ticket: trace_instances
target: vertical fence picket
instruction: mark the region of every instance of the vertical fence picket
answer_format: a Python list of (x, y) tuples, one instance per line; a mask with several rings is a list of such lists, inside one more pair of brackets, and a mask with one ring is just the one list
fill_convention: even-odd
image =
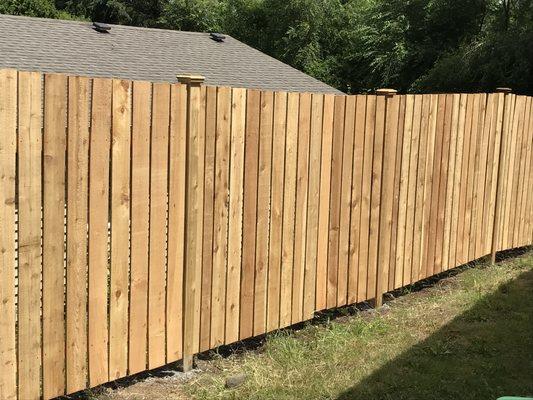
[(300, 95), (299, 108), (298, 131), (298, 143), (297, 166), (295, 220), (295, 233), (293, 273), (292, 280), (292, 298), (291, 323), (294, 324), (303, 320), (304, 282), (306, 259), (306, 243), (308, 200), (309, 146), (310, 138), (311, 110), (311, 93), (303, 93)]
[(74, 77), (69, 77), (68, 118), (68, 128), (67, 191), (68, 200), (67, 207), (67, 249), (66, 280), (67, 284), (66, 313), (67, 328), (66, 333), (66, 376), (67, 392), (72, 393), (86, 388), (87, 382), (87, 317), (86, 313), (87, 305), (87, 233), (87, 219), (89, 164), (89, 94), (90, 80), (86, 78)]
[(44, 125), (43, 150), (44, 154), (43, 169), (43, 201), (44, 205), (43, 224), (43, 358), (43, 397), (51, 398), (65, 393), (65, 338), (64, 291), (64, 262), (65, 244), (63, 239), (65, 231), (65, 171), (67, 100), (67, 77), (62, 75), (45, 75), (45, 86)]
[(89, 316), (89, 385), (95, 386), (108, 381), (108, 283), (108, 222), (110, 150), (111, 114), (111, 99), (112, 81), (107, 79), (93, 79), (91, 118), (89, 176), (89, 302), (88, 310)]
[(113, 80), (112, 109), (111, 184), (111, 234), (110, 287), (109, 318), (110, 318), (109, 347), (110, 351), (109, 370), (110, 379), (117, 379), (123, 377), (127, 374), (128, 360), (128, 341), (123, 339), (128, 335), (129, 266), (130, 252), (129, 254), (130, 202), (131, 195), (130, 190), (131, 130), (130, 126), (131, 118), (131, 92), (132, 82), (123, 80)]
[[(13, 70), (0, 70), (0, 126), (1, 132), (0, 141), (0, 226), (2, 230), (0, 237), (0, 273), (1, 277), (0, 282), (0, 336), (0, 367), (0, 398), (4, 398), (9, 400), (17, 398), (17, 370), (16, 347), (15, 280), (15, 190), (17, 134), (17, 72)], [(48, 386), (46, 392), (54, 392)]]
[(147, 358), (148, 274), (149, 208), (150, 152), (150, 122), (151, 94), (152, 88), (150, 82), (133, 82), (132, 96), (131, 179), (131, 240), (129, 324), (128, 346), (130, 350), (128, 360), (128, 372), (132, 374), (140, 372), (147, 368)]
[(246, 338), (251, 337), (253, 332), (253, 323), (254, 289), (256, 254), (256, 229), (258, 185), (259, 139), (260, 109), (260, 92), (256, 90), (247, 90), (245, 145), (244, 166), (244, 185), (242, 250), (241, 284), (240, 303), (240, 321), (239, 338)]
[(254, 295), (254, 321), (253, 334), (258, 335), (266, 332), (267, 290), (267, 282), (269, 259), (270, 206), (272, 154), (273, 102), (274, 98), (272, 92), (262, 92), (260, 107), (259, 148), (257, 210), (256, 245)]
[[(31, 400), (39, 399), (41, 394), (40, 378), (41, 374), (41, 293), (40, 289), (42, 276), (41, 265), (41, 218), (42, 196), (41, 186), (42, 162), (42, 132), (41, 128), (42, 110), (42, 74), (30, 72), (19, 72), (18, 81), (18, 193), (19, 215), (18, 237), (19, 241), (18, 260), (19, 283), (18, 306), (18, 398)], [(0, 128), (7, 138), (9, 134), (2, 122)], [(2, 315), (9, 321), (8, 314), (1, 310)], [(0, 397), (10, 397), (0, 390)], [(9, 377), (9, 372), (3, 371), (1, 375)], [(2, 93), (9, 93), (8, 89), (2, 88)], [(86, 318), (86, 309), (81, 316)], [(0, 86), (3, 78), (0, 72)], [(2, 338), (9, 337), (3, 333)], [(83, 349), (79, 349), (84, 356)], [(2, 226), (7, 222), (3, 221)]]

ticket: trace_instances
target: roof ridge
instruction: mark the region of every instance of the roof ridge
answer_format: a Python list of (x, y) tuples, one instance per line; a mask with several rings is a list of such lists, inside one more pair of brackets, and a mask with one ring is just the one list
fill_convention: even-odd
[[(58, 24), (72, 24), (88, 26), (92, 26), (93, 22), (102, 22), (104, 21), (96, 21), (73, 19), (52, 18), (40, 17), (17, 15), (8, 14), (4, 14), (0, 13), (0, 18), (24, 19), (25, 20), (39, 20), (44, 22), (48, 22)], [(131, 25), (113, 24), (105, 22), (108, 26), (136, 30), (163, 31), (176, 33), (196, 35), (208, 35), (210, 32), (205, 32), (187, 31), (164, 28), (149, 27), (135, 26)], [(232, 37), (232, 36), (223, 32), (216, 32), (221, 33), (228, 37)]]

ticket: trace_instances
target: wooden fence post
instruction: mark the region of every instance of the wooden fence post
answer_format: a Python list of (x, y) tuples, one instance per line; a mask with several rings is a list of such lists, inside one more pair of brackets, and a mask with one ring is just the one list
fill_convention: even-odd
[(202, 223), (198, 202), (199, 194), (199, 180), (204, 178), (199, 175), (199, 165), (203, 160), (203, 153), (199, 143), (199, 119), (200, 113), (201, 85), (204, 80), (204, 76), (194, 75), (178, 75), (179, 82), (187, 85), (187, 110), (186, 133), (186, 189), (185, 242), (183, 243), (185, 252), (184, 267), (183, 332), (183, 371), (190, 371), (193, 366), (193, 355), (198, 351), (199, 343), (199, 299), (201, 276), (201, 262), (200, 264), (202, 250), (201, 245), (198, 241), (198, 231)]
[(392, 222), (393, 200), (394, 175), (395, 159), (392, 159), (388, 153), (391, 149), (395, 155), (396, 149), (396, 136), (397, 132), (393, 132), (397, 125), (389, 127), (389, 123), (393, 119), (388, 118), (389, 110), (393, 111), (396, 110), (396, 119), (398, 110), (391, 106), (394, 97), (397, 91), (393, 89), (382, 88), (376, 90), (376, 95), (381, 96), (385, 96), (384, 119), (383, 130), (384, 128), (383, 151), (380, 200), (381, 207), (379, 219), (378, 244), (378, 259), (376, 283), (376, 288), (375, 307), (380, 307), (383, 302), (383, 294), (387, 291), (388, 285), (388, 278)]
[(503, 115), (502, 122), (500, 146), (498, 158), (498, 171), (496, 185), (495, 211), (494, 215), (491, 248), (491, 264), (495, 264), (496, 260), (496, 254), (498, 246), (498, 242), (500, 233), (499, 230), (500, 226), (499, 222), (501, 214), (500, 207), (500, 201), (502, 194), (502, 187), (500, 183), (503, 178), (502, 158), (504, 153), (504, 148), (505, 140), (504, 142), (505, 126), (505, 114), (508, 98), (512, 90), (513, 89), (501, 87), (496, 89), (496, 93), (503, 93), (504, 97), (503, 108)]

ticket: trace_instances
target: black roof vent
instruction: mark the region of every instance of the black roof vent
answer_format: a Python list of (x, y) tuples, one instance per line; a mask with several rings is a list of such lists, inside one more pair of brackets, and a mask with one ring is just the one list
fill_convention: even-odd
[(102, 33), (109, 33), (111, 29), (111, 26), (107, 24), (98, 22), (93, 22), (93, 26), (96, 31)]
[(224, 42), (224, 40), (226, 37), (225, 35), (218, 33), (213, 32), (209, 34), (211, 38), (212, 39), (217, 42)]

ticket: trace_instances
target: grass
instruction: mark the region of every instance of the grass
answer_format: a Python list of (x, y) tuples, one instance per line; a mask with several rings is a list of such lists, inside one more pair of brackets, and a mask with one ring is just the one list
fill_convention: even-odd
[[(397, 298), (379, 310), (370, 310), (353, 314), (351, 309), (345, 309), (347, 315), (333, 319), (324, 316), (321, 323), (308, 325), (297, 331), (287, 330), (269, 335), (265, 343), (257, 349), (226, 357), (214, 356), (201, 364), (202, 371), (185, 382), (164, 378), (153, 378), (144, 390), (142, 382), (97, 396), (100, 400), (109, 399), (287, 399), (425, 399), (493, 399), (505, 395), (533, 395), (533, 250), (516, 258), (506, 260), (495, 265), (480, 264), (439, 281), (435, 285)], [(225, 389), (225, 378), (243, 373), (248, 377), (242, 386), (232, 389)]]

